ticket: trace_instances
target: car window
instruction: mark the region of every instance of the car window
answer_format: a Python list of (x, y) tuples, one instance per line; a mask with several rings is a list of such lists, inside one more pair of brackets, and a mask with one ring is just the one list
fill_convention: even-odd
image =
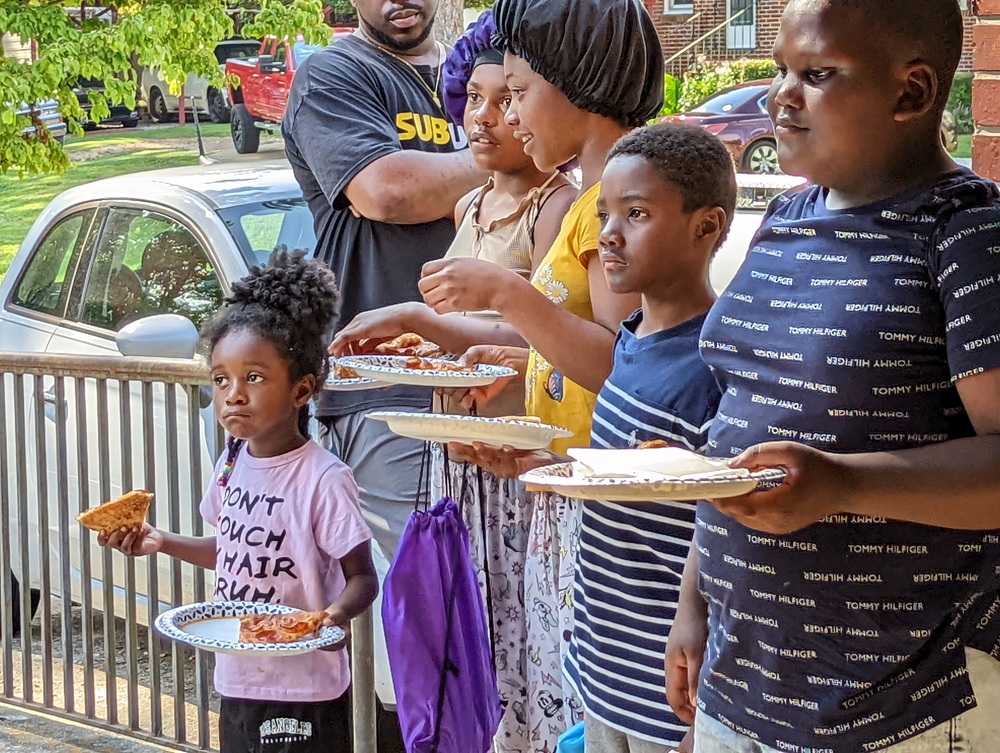
[(283, 42), (278, 42), (273, 53), (274, 62), (277, 64), (284, 64), (287, 56), (287, 45)]
[(148, 211), (128, 209), (111, 209), (109, 213), (83, 293), (80, 321), (103, 328), (116, 331), (126, 324), (144, 316), (165, 313), (175, 313), (187, 317), (198, 327), (220, 306), (223, 295), (221, 283), (207, 253), (187, 228), (170, 218)]
[(313, 252), (316, 242), (312, 216), (303, 198), (273, 200), (224, 208), (219, 213), (231, 231), (249, 264), (264, 265), (272, 252), (281, 248), (289, 250), (302, 249)]
[(694, 108), (692, 112), (723, 115), (738, 109), (747, 103), (748, 99), (756, 93), (756, 90), (752, 91), (745, 89), (737, 89), (735, 90), (721, 93), (706, 100), (701, 104)]
[(215, 55), (220, 65), (225, 63), (228, 59), (244, 59), (258, 55), (260, 46), (259, 42), (248, 40), (246, 44), (228, 44), (218, 45), (215, 49)]
[(310, 56), (323, 48), (321, 45), (311, 45), (301, 41), (297, 41), (292, 48), (292, 56), (296, 69), (301, 66), (304, 61)]
[(762, 115), (769, 115), (767, 108), (767, 94), (765, 94), (757, 101), (758, 109)]
[(71, 266), (90, 226), (94, 211), (88, 210), (67, 217), (59, 221), (47, 234), (29, 261), (13, 296), (13, 302), (18, 305), (36, 311), (56, 316), (63, 316), (70, 287)]

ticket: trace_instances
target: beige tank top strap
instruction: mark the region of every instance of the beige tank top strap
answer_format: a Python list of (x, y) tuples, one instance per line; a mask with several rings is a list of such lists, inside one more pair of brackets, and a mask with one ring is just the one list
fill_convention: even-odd
[(558, 178), (562, 176), (561, 172), (555, 171), (542, 185), (532, 190), (529, 194), (531, 202), (525, 213), (525, 226), (529, 234), (529, 237), (532, 248), (534, 247), (534, 227), (546, 199), (561, 188), (567, 185), (572, 185), (567, 182), (554, 187), (552, 185)]

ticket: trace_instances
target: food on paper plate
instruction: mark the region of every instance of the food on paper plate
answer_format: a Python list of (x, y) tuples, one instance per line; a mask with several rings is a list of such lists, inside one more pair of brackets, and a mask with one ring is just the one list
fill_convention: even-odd
[(437, 360), (432, 360), (415, 356), (410, 356), (405, 362), (403, 368), (410, 370), (427, 371), (434, 371), (442, 373), (477, 373), (477, 366), (462, 366), (455, 363)]
[(88, 510), (78, 515), (77, 520), (88, 529), (101, 533), (110, 534), (123, 528), (134, 528), (142, 526), (145, 520), (147, 512), (153, 498), (152, 492), (144, 490), (133, 490), (118, 498)]
[(326, 611), (307, 612), (303, 610), (279, 615), (248, 615), (240, 617), (239, 641), (243, 643), (256, 644), (279, 644), (295, 642), (317, 632), (328, 615)]
[(664, 440), (651, 440), (642, 443), (636, 448), (641, 450), (650, 449), (657, 449), (670, 448), (672, 445), (668, 442)]
[(436, 344), (425, 340), (420, 336), (414, 333), (405, 333), (388, 342), (377, 345), (374, 349), (375, 353), (382, 355), (399, 356), (409, 356), (427, 358), (434, 358), (444, 355), (443, 350)]
[(357, 371), (351, 368), (339, 365), (334, 365), (334, 378), (338, 380), (358, 379), (360, 377)]

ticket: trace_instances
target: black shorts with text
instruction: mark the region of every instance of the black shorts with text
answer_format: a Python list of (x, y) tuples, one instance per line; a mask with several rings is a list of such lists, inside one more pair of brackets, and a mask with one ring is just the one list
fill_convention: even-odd
[(298, 703), (268, 702), (223, 698), (220, 715), (220, 753), (352, 753), (350, 691), (333, 701)]

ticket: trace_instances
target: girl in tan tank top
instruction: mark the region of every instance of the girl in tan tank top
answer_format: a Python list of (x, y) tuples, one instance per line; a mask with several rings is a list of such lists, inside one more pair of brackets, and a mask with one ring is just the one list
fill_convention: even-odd
[[(472, 62), (465, 88), (464, 125), (476, 164), (491, 174), (486, 184), (467, 195), (457, 204), (455, 215), (457, 232), (445, 258), (470, 257), (490, 261), (529, 278), (557, 235), (563, 217), (575, 197), (575, 186), (560, 172), (546, 174), (539, 171), (503, 117), (510, 97), (503, 71), (501, 54), (492, 47), (480, 52)], [(482, 340), (471, 340), (456, 348), (421, 326), (430, 310), (422, 303), (404, 303), (360, 314), (339, 333), (331, 349), (338, 356), (348, 351), (351, 344), (368, 337), (380, 338), (392, 333), (414, 332), (452, 352), (460, 353)], [(501, 394), (482, 407), (481, 415), (500, 416), (524, 414), (524, 383), (515, 379)], [(469, 414), (460, 402), (438, 394), (435, 398), (433, 411), (452, 414)], [(468, 314), (469, 319), (501, 320), (495, 312)], [(446, 92), (446, 102), (453, 117), (456, 111)]]
[[(500, 53), (489, 46), (492, 24), (485, 13), (476, 29), (460, 39), (444, 67), (445, 104), (454, 121), (464, 123), (476, 164), (492, 174), (487, 183), (462, 199), (455, 210), (457, 234), (446, 256), (483, 259), (529, 277), (558, 234), (562, 220), (577, 192), (561, 173), (539, 173), (504, 118), (509, 98)], [(455, 496), (469, 531), (470, 549), (491, 615), (493, 644), (499, 683), (506, 710), (495, 740), (496, 753), (523, 753), (538, 747), (538, 729), (543, 728), (556, 744), (552, 729), (564, 726), (562, 718), (552, 719), (551, 710), (564, 702), (558, 676), (536, 677), (525, 660), (526, 614), (524, 600), (528, 533), (531, 528), (533, 500), (516, 480), (498, 478), (484, 470), (447, 461), (435, 445), (431, 474), (431, 495), (437, 500), (448, 488)], [(406, 303), (359, 315), (341, 331), (331, 347), (334, 355), (343, 355), (355, 341), (368, 337), (388, 338), (413, 331), (454, 353), (463, 353), (471, 346), (490, 342), (500, 324), (496, 314), (438, 316), (423, 303)], [(481, 411), (493, 415), (524, 415), (524, 379), (515, 379)], [(434, 412), (468, 414), (467, 410), (456, 400), (437, 397)]]

